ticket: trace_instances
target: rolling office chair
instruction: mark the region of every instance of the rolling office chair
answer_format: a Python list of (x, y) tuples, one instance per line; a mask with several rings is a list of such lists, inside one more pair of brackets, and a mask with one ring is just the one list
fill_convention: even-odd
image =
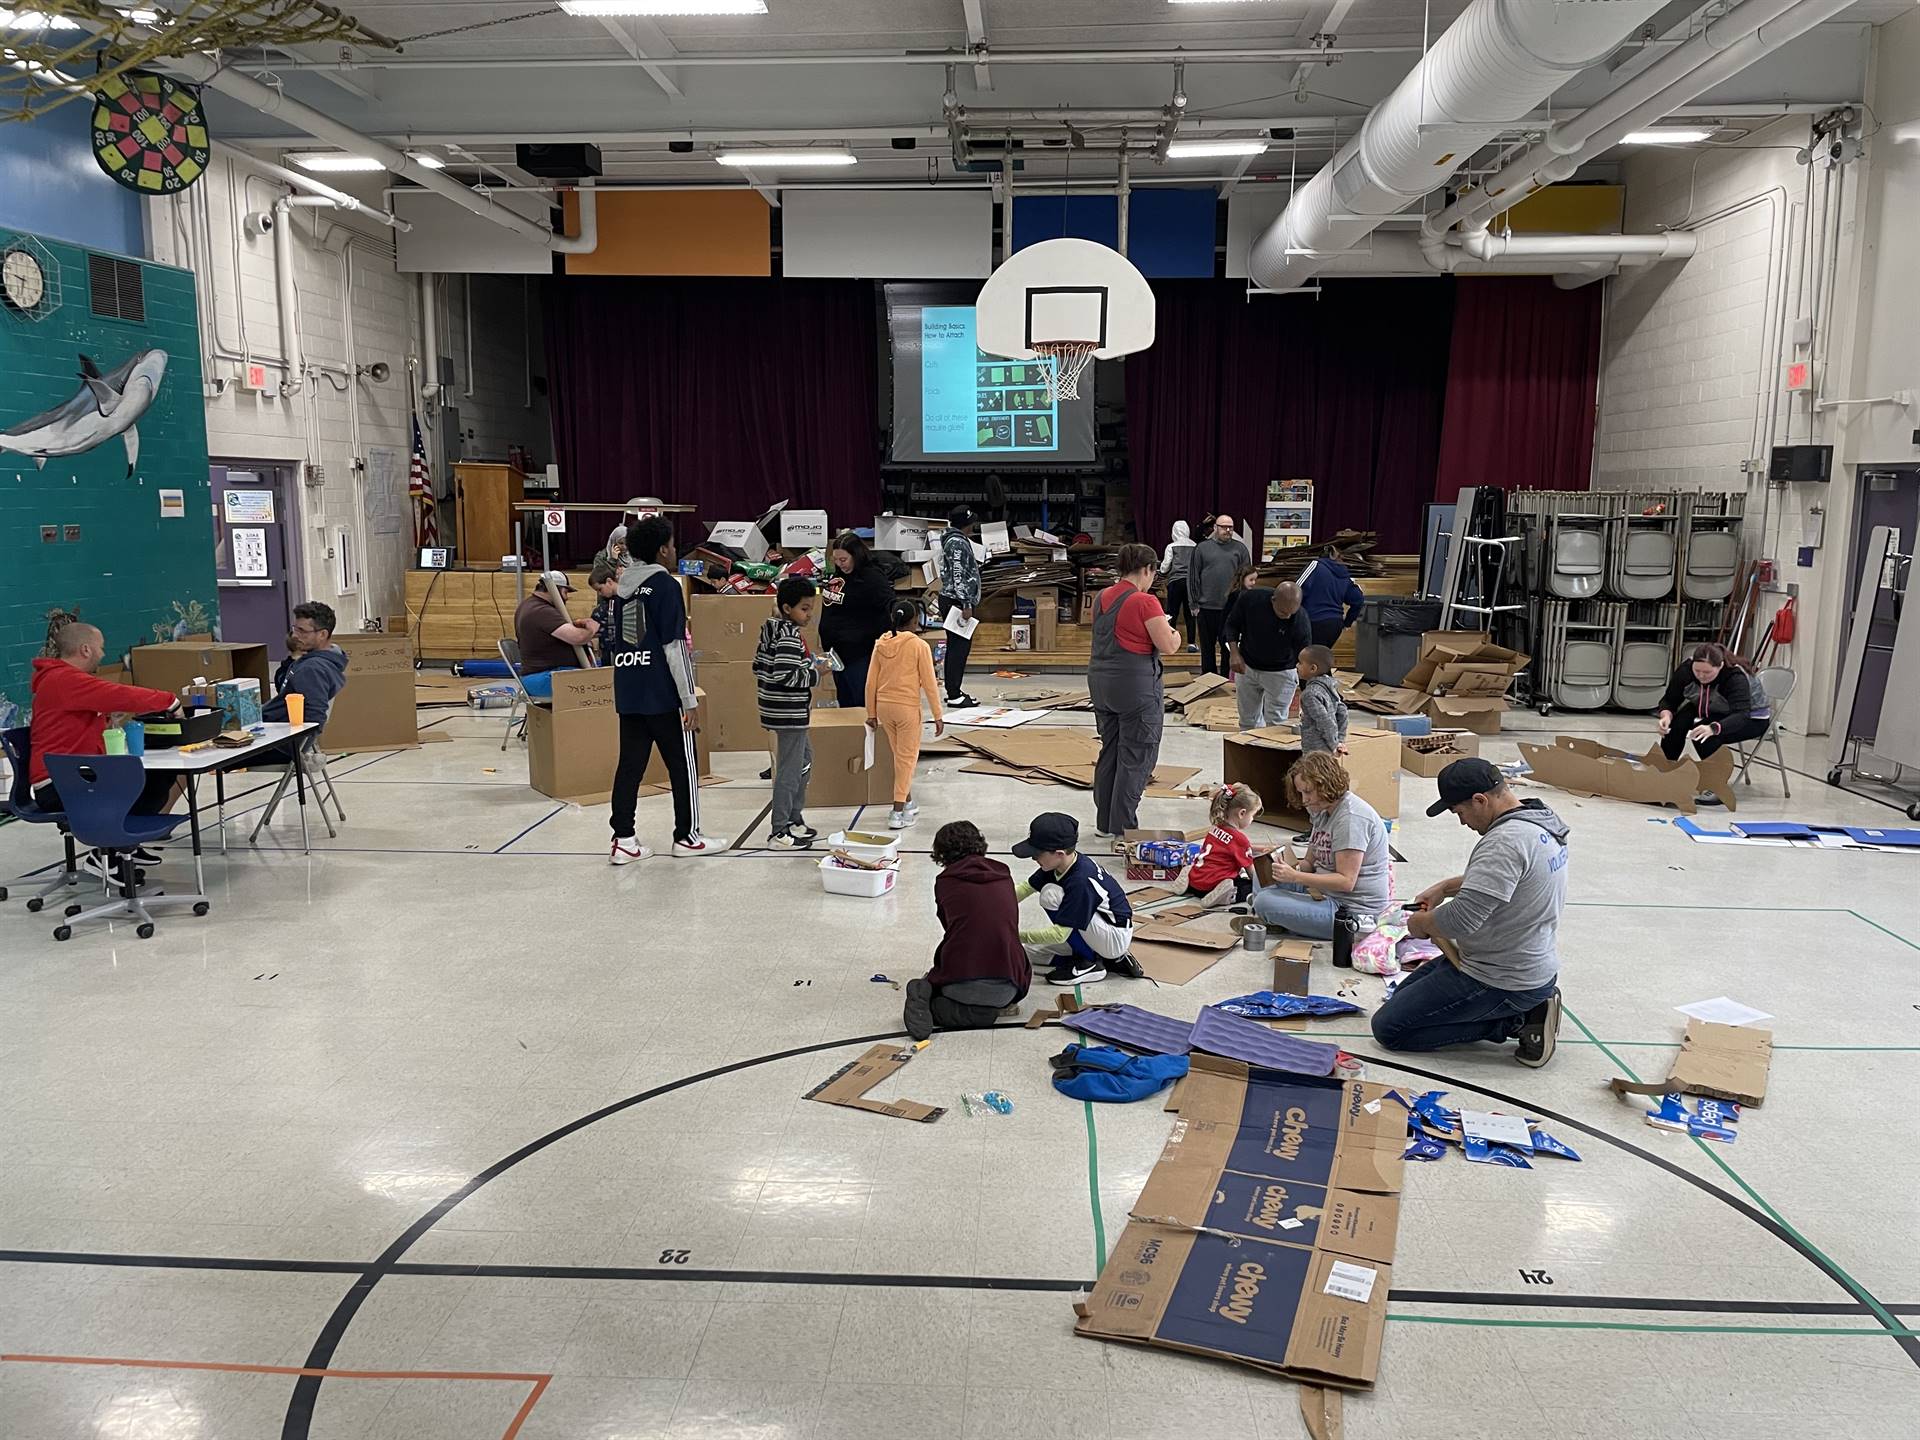
[(517, 641), (502, 638), (497, 644), (503, 662), (507, 665), (514, 687), (514, 692), (500, 749), (504, 753), (515, 731), (517, 713), (520, 738), (524, 741), (526, 737), (526, 711), (529, 701), (521, 671), (522, 654)]
[[(0, 732), (0, 749), (4, 752), (11, 775), (10, 793), (0, 804), (0, 811), (26, 824), (51, 824), (59, 827), (64, 847), (64, 864), (61, 870), (25, 901), (28, 911), (37, 912), (44, 908), (47, 897), (62, 889), (76, 887), (85, 876), (79, 871), (75, 843), (64, 811), (44, 810), (34, 802), (29, 778), (30, 728), (24, 726)], [(8, 889), (0, 885), (0, 902), (8, 898)]]
[(66, 821), (74, 840), (105, 853), (119, 891), (118, 898), (71, 916), (52, 932), (56, 942), (71, 938), (73, 925), (99, 919), (135, 920), (135, 934), (142, 939), (150, 939), (156, 930), (149, 907), (189, 904), (195, 915), (206, 915), (210, 904), (199, 894), (172, 896), (144, 893), (128, 852), (168, 838), (191, 818), (186, 814), (135, 815), (131, 812), (145, 785), (145, 770), (138, 756), (75, 756), (47, 755), (44, 762), (65, 806)]

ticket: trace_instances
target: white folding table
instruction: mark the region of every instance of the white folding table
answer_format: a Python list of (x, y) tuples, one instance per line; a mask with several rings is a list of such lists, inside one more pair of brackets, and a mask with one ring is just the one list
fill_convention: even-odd
[(206, 897), (202, 865), (203, 846), (197, 797), (197, 780), (210, 773), (215, 780), (217, 817), (223, 854), (226, 848), (224, 776), (227, 771), (258, 765), (272, 752), (283, 752), (294, 773), (303, 834), (303, 853), (309, 853), (304, 776), (299, 763), (299, 743), (321, 727), (312, 721), (297, 725), (267, 722), (250, 728), (256, 743), (236, 750), (208, 744), (188, 750), (176, 748), (150, 749), (140, 758), (149, 773), (178, 773), (185, 779), (188, 793), (191, 840), (195, 866), (196, 890), (201, 898)]

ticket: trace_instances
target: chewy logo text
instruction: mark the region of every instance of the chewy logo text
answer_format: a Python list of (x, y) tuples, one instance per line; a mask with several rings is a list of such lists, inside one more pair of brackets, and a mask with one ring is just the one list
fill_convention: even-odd
[(1254, 1304), (1265, 1276), (1264, 1268), (1255, 1262), (1246, 1262), (1239, 1266), (1234, 1280), (1231, 1299), (1217, 1312), (1225, 1319), (1244, 1325), (1252, 1314)]

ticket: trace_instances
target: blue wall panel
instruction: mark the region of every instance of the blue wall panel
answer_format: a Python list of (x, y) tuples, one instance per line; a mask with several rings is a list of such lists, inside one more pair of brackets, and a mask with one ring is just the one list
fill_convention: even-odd
[[(1132, 191), (1129, 212), (1129, 259), (1148, 278), (1210, 278), (1215, 274), (1216, 194), (1212, 188), (1143, 187)], [(1063, 236), (1086, 239), (1111, 247), (1117, 246), (1117, 198), (1110, 195), (1033, 195), (1014, 198), (1011, 248), (1016, 251), (1042, 241)]]
[(91, 103), (75, 100), (32, 120), (0, 122), (0, 226), (72, 242), (96, 250), (134, 256), (146, 254), (139, 197), (104, 175), (91, 152)]

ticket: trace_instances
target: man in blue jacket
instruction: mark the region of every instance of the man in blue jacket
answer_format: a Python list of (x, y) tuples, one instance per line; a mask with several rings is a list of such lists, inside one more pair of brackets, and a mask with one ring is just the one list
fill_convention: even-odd
[(1345, 629), (1357, 622), (1362, 613), (1365, 596), (1344, 564), (1331, 558), (1319, 558), (1309, 563), (1297, 582), (1300, 588), (1303, 606), (1310, 622), (1314, 644), (1332, 648)]
[(634, 837), (637, 791), (656, 744), (670, 778), (674, 804), (673, 854), (698, 857), (719, 851), (699, 835), (696, 743), (697, 707), (686, 606), (675, 569), (677, 557), (671, 524), (655, 515), (630, 528), (627, 538), (629, 564), (619, 577), (606, 647), (614, 674), (614, 701), (619, 720), (619, 757), (612, 790), (610, 863), (617, 866), (648, 857), (651, 852)]
[(304, 720), (324, 728), (332, 700), (346, 687), (347, 656), (344, 650), (332, 643), (336, 617), (332, 607), (320, 602), (306, 602), (295, 607), (289, 637), (289, 654), (278, 667), (272, 682), (273, 697), (262, 705), (262, 720), (286, 724), (288, 717), (285, 695), (294, 692), (304, 697)]

